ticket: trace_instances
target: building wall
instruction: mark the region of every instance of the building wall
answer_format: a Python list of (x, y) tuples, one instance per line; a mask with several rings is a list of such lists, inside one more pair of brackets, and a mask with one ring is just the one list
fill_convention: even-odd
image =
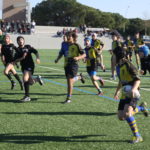
[[(26, 8), (25, 4), (24, 6), (20, 6), (26, 3), (26, 0), (3, 0), (3, 4), (2, 19), (5, 20), (10, 21), (14, 20), (15, 21), (19, 20), (22, 21), (24, 20), (25, 22), (26, 18)], [(15, 7), (16, 6), (18, 7)]]

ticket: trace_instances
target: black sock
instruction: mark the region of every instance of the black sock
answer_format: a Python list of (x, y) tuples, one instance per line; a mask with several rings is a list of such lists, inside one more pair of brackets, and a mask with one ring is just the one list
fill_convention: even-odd
[(14, 75), (16, 79), (17, 79), (20, 84), (22, 84), (22, 82), (18, 74), (16, 74)]
[(6, 74), (7, 78), (12, 82), (10, 83), (15, 83), (10, 74)]
[(29, 96), (29, 86), (30, 86), (28, 81), (26, 82), (24, 82), (25, 95), (25, 96)]

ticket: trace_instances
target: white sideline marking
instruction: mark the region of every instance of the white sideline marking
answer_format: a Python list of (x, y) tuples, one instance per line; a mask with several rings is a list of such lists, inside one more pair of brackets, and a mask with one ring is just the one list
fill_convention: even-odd
[[(52, 70), (56, 70), (61, 72), (65, 72), (61, 69), (58, 69), (44, 66), (37, 66), (39, 67), (48, 69)], [(103, 81), (109, 82), (114, 84), (118, 84), (118, 82), (113, 81), (109, 80), (105, 80)], [(150, 91), (150, 89), (142, 88), (139, 89), (146, 91)]]

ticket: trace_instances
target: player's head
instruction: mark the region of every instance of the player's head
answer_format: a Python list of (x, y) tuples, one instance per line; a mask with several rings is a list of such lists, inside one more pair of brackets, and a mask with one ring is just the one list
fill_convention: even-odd
[(77, 38), (77, 37), (76, 33), (72, 32), (68, 32), (66, 35), (67, 37), (67, 41), (71, 43), (72, 43), (76, 42)]
[(11, 42), (10, 37), (9, 33), (8, 35), (7, 33), (4, 38), (6, 44), (9, 44)]
[(130, 40), (132, 38), (129, 36), (127, 36), (127, 40)]
[(140, 33), (138, 32), (136, 34), (135, 32), (135, 37), (137, 40), (140, 36)]
[(84, 42), (85, 46), (91, 46), (91, 38), (87, 37), (84, 39)]
[(23, 36), (18, 36), (17, 38), (17, 42), (19, 46), (23, 46), (25, 42), (25, 40)]
[(115, 41), (117, 40), (117, 36), (115, 35), (116, 34), (112, 35), (112, 40)]
[(95, 33), (92, 34), (92, 38), (93, 40), (97, 39), (97, 34)]
[(63, 41), (66, 42), (67, 42), (67, 36), (65, 35), (63, 35)]
[(126, 53), (124, 49), (120, 46), (119, 46), (114, 49), (116, 56), (116, 63), (118, 64), (120, 61), (121, 60), (126, 57)]

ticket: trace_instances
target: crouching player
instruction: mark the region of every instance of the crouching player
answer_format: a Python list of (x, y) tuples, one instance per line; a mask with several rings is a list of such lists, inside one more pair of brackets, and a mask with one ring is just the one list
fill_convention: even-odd
[(98, 95), (102, 95), (103, 93), (98, 83), (96, 82), (99, 81), (102, 87), (103, 85), (104, 87), (104, 82), (101, 77), (99, 77), (96, 75), (97, 73), (98, 66), (97, 65), (96, 54), (96, 50), (92, 47), (91, 46), (91, 40), (90, 38), (86, 38), (85, 41), (85, 47), (86, 45), (85, 49), (86, 55), (86, 60), (87, 72), (91, 78), (93, 84), (96, 88), (98, 91)]
[(118, 108), (118, 118), (121, 120), (126, 120), (129, 125), (131, 129), (133, 134), (133, 138), (131, 141), (132, 144), (142, 142), (143, 140), (143, 139), (140, 134), (137, 126), (136, 121), (133, 115), (138, 112), (141, 111), (143, 112), (145, 116), (148, 116), (148, 110), (146, 107), (146, 102), (141, 103), (141, 105), (137, 106), (137, 101), (138, 103), (139, 97), (136, 93), (139, 92), (140, 80), (139, 75), (138, 77), (138, 72), (135, 66), (130, 62), (126, 59), (125, 60), (125, 55), (124, 50), (120, 47), (115, 48), (117, 49), (117, 53), (116, 57), (117, 63), (117, 67), (116, 67), (118, 78), (119, 76), (119, 81), (118, 86), (114, 95), (115, 99), (118, 99), (121, 88), (124, 89), (122, 87), (129, 85), (132, 87), (128, 93), (129, 94), (125, 94), (124, 90), (123, 90), (122, 94), (123, 93), (120, 99), (119, 105)]
[(30, 96), (29, 95), (29, 89), (30, 85), (34, 84), (35, 82), (39, 82), (40, 85), (43, 85), (43, 81), (41, 80), (41, 76), (39, 76), (36, 78), (32, 78), (32, 76), (34, 72), (34, 67), (35, 67), (33, 59), (31, 53), (35, 54), (37, 63), (39, 64), (40, 62), (38, 51), (33, 48), (29, 45), (25, 45), (25, 40), (22, 36), (18, 36), (17, 38), (17, 42), (19, 46), (18, 49), (17, 59), (13, 63), (20, 62), (22, 71), (23, 73), (23, 79), (25, 92), (25, 96), (21, 99), (21, 102), (26, 102), (31, 100)]

